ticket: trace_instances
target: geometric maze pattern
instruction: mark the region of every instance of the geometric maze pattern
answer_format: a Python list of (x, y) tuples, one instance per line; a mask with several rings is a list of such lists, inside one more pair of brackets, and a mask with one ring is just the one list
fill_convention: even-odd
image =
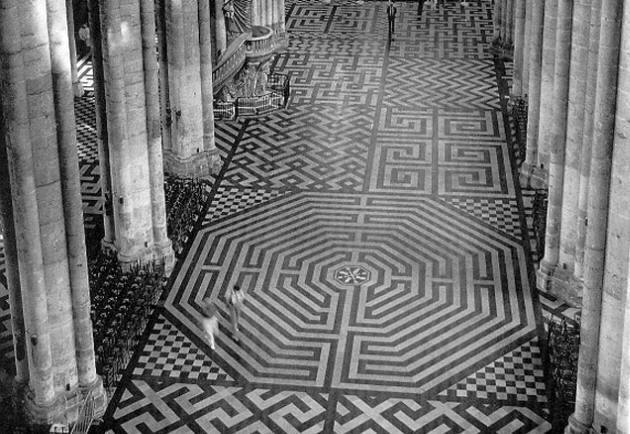
[[(475, 0), (466, 7), (455, 1), (417, 13), (418, 2), (400, 3), (395, 39), (387, 43), (386, 2), (286, 0), (289, 47), (275, 58), (274, 69), (291, 77), (291, 105), (261, 118), (216, 123), (216, 141), (226, 165), (217, 180), (204, 222), (177, 270), (163, 306), (105, 416), (117, 432), (545, 432), (551, 428), (538, 336), (537, 299), (533, 297), (519, 214), (519, 201), (493, 59), (489, 47), (492, 31), (492, 1)], [(225, 290), (238, 283), (248, 292), (241, 314), (239, 342), (232, 338)], [(198, 324), (204, 297), (216, 300), (219, 328), (212, 351)]]
[[(220, 336), (215, 356), (249, 382), (274, 385), (280, 381), (303, 387), (326, 387), (334, 389), (372, 390), (376, 384), (395, 392), (427, 394), (440, 389), (474, 365), (486, 363), (494, 357), (494, 347), (504, 348), (535, 332), (536, 324), (522, 245), (491, 229), (473, 222), (432, 199), (398, 199), (369, 195), (330, 195), (319, 193), (301, 193), (287, 196), (201, 230), (192, 247), (206, 260), (188, 265), (189, 257), (174, 284), (179, 292), (171, 292), (166, 302), (167, 309), (187, 328), (202, 337), (197, 321), (202, 297), (224, 300), (224, 290), (239, 281), (250, 293), (242, 319), (242, 338), (238, 346), (228, 337)], [(340, 268), (355, 264), (368, 271), (358, 285), (339, 282), (336, 273)], [(224, 318), (229, 317), (225, 304), (219, 303)], [(254, 352), (264, 361), (247, 357)], [(505, 282), (504, 273), (514, 277)]]

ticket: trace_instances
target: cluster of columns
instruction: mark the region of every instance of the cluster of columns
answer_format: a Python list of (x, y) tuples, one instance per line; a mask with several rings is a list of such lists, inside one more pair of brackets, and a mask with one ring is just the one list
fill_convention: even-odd
[(89, 392), (95, 398), (97, 414), (104, 411), (106, 401), (102, 383), (96, 372), (90, 310), (90, 303), (77, 152), (70, 57), (65, 2), (5, 0), (0, 3), (0, 162), (0, 206), (6, 258), (7, 276), (15, 350), (17, 383), (26, 387), (26, 412), (34, 422), (43, 424), (59, 421), (76, 420), (82, 399)]
[[(528, 114), (526, 159), (521, 168), (522, 184), (549, 190), (544, 255), (537, 273), (537, 285), (582, 308), (576, 408), (566, 432), (630, 432), (630, 265), (630, 27), (630, 1), (582, 0), (495, 0), (495, 10), (512, 7), (514, 11), (513, 29), (504, 33), (513, 35), (515, 59), (513, 97), (527, 98)], [(496, 29), (505, 24), (505, 15), (495, 18)]]

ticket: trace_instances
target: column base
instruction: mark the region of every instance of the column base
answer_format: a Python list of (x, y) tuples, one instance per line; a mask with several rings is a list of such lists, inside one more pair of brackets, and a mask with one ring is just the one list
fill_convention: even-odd
[(573, 307), (581, 308), (582, 298), (582, 283), (574, 277), (572, 271), (561, 268), (556, 265), (550, 264), (543, 259), (537, 272), (537, 288), (553, 295), (557, 297)]
[(152, 246), (140, 249), (132, 254), (124, 254), (120, 252), (116, 249), (118, 261), (121, 268), (124, 272), (128, 272), (133, 269), (139, 266), (153, 266), (155, 263), (154, 250)]
[(104, 415), (108, 405), (107, 394), (104, 387), (102, 379), (99, 375), (97, 378), (92, 384), (85, 386), (81, 387), (82, 397), (83, 395), (84, 400), (90, 393), (94, 403), (94, 418), (96, 419), (100, 418)]
[(175, 264), (175, 256), (170, 238), (167, 242), (162, 245), (156, 245), (154, 248), (154, 263), (163, 269), (164, 274), (166, 277), (170, 276)]
[(75, 97), (82, 97), (84, 94), (84, 90), (81, 83), (78, 81), (73, 83), (72, 82), (73, 93)]
[(531, 180), (534, 167), (528, 162), (524, 161), (521, 165), (519, 172), (519, 183), (522, 188), (531, 188)]
[(532, 167), (529, 183), (531, 187), (537, 189), (547, 189), (547, 171), (539, 166)]
[(56, 398), (51, 402), (47, 403), (37, 403), (33, 393), (30, 389), (26, 390), (24, 398), (24, 405), (25, 415), (29, 424), (38, 427), (46, 427), (53, 424), (60, 424), (69, 426), (78, 420), (81, 406), (83, 401), (81, 392), (77, 387), (75, 390), (58, 394)]
[(202, 178), (218, 174), (222, 166), (222, 162), (217, 150), (208, 151), (204, 151), (187, 158), (183, 158), (169, 150), (165, 150), (163, 156), (165, 171), (172, 174), (183, 177)]
[(568, 424), (563, 432), (566, 434), (589, 434), (594, 431), (589, 426), (585, 425), (580, 422), (576, 420), (574, 414), (571, 414), (568, 419)]

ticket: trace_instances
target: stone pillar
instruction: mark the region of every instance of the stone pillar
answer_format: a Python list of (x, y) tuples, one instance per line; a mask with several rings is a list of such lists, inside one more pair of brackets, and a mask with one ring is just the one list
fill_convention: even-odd
[[(622, 433), (630, 432), (630, 279), (627, 279), (625, 291), (622, 295), (625, 300), (623, 336), (620, 344), (622, 348), (618, 401), (617, 432)], [(617, 99), (617, 113), (618, 119), (627, 118), (630, 110), (630, 8), (624, 7), (622, 22), (621, 51), (619, 65), (619, 79)], [(628, 168), (628, 150), (630, 146), (630, 125), (626, 122), (617, 122), (615, 136), (615, 148), (623, 149), (622, 153), (625, 154), (625, 167)], [(628, 182), (630, 177), (626, 175), (623, 180), (626, 191), (630, 188)]]
[[(0, 56), (4, 59), (1, 65), (3, 79), (1, 100), (4, 124), (2, 129), (5, 133), (13, 203), (13, 211), (20, 282), (24, 313), (25, 341), (28, 359), (29, 375), (28, 382), (31, 407), (38, 407), (43, 410), (54, 407), (56, 396), (54, 387), (47, 300), (38, 212), (38, 201), (35, 182), (33, 153), (31, 144), (29, 114), (29, 104), (26, 80), (27, 67), (23, 62), (23, 55), (27, 53), (32, 54), (32, 46), (23, 46), (21, 38), (21, 6), (19, 0), (7, 0), (0, 3)], [(48, 47), (45, 43), (46, 56), (41, 57), (48, 57)], [(45, 9), (42, 15), (41, 10), (39, 16), (45, 17)], [(44, 36), (47, 34), (44, 20)]]
[(524, 93), (523, 90), (523, 72), (524, 62), (523, 54), (525, 39), (525, 0), (514, 0), (515, 14), (514, 45), (514, 71), (512, 91), (511, 90), (512, 97), (522, 97)]
[(553, 124), (549, 121), (553, 115), (553, 96), (554, 80), (556, 29), (557, 13), (558, 0), (545, 0), (544, 14), (543, 49), (542, 62), (540, 100), (540, 109), (538, 139), (538, 153), (537, 164), (532, 173), (531, 184), (537, 187), (542, 187), (547, 185), (547, 178), (549, 167), (549, 155), (553, 132)]
[[(113, 213), (115, 233), (113, 247), (123, 268), (146, 263), (163, 263), (169, 258), (157, 256), (153, 225), (153, 200), (149, 162), (145, 76), (141, 36), (140, 5), (134, 0), (108, 0), (101, 4), (104, 61), (107, 108), (107, 125), (111, 172)], [(156, 216), (158, 220), (164, 217)]]
[(506, 37), (504, 46), (508, 49), (513, 49), (514, 15), (514, 0), (507, 0), (505, 19), (506, 32), (505, 30)]
[(501, 7), (501, 41), (503, 48), (509, 48), (508, 31), (508, 13), (510, 0), (503, 0)]
[(555, 286), (562, 285), (567, 279), (566, 267), (559, 266), (560, 226), (563, 203), (563, 189), (565, 154), (568, 103), (571, 44), (572, 10), (572, 0), (558, 0), (557, 14), (554, 77), (553, 81), (554, 87), (552, 98), (552, 118), (545, 120), (545, 124), (549, 124), (552, 132), (549, 143), (550, 153), (550, 161), (548, 181), (548, 204), (546, 222), (545, 249), (538, 273), (538, 288), (555, 290)]
[(66, 8), (67, 20), (68, 36), (70, 55), (72, 88), (74, 95), (78, 97), (83, 95), (83, 89), (78, 77), (76, 48), (75, 31), (72, 0), (66, 0)]
[[(605, 50), (603, 44), (618, 51), (607, 58), (607, 66), (602, 65), (604, 60), (601, 56), (600, 69), (605, 75), (608, 67), (617, 76), (618, 84), (613, 82), (611, 88), (617, 90), (616, 116), (612, 114), (609, 126), (614, 132), (614, 141), (610, 178), (608, 216), (604, 277), (603, 283), (599, 348), (594, 419), (592, 426), (614, 432), (617, 420), (617, 401), (619, 392), (621, 359), (621, 349), (623, 345), (623, 326), (624, 307), (628, 276), (628, 255), (630, 247), (630, 155), (628, 148), (628, 122), (630, 102), (627, 98), (629, 81), (624, 74), (628, 72), (628, 58), (624, 56), (630, 49), (627, 39), (630, 35), (627, 22), (623, 22), (623, 17), (628, 18), (628, 2), (609, 2), (604, 0), (602, 4), (601, 40), (600, 53)], [(600, 141), (594, 140), (595, 147), (600, 147)], [(616, 94), (612, 93), (610, 97), (613, 102)], [(620, 29), (622, 25), (624, 29), (623, 35)], [(595, 171), (594, 163), (591, 170)], [(626, 63), (620, 66), (621, 61)]]
[[(532, 11), (530, 8), (532, 3), (525, 2), (524, 11), (525, 16), (523, 49), (522, 51), (521, 70), (522, 84), (521, 82), (522, 94), (527, 100), (529, 89), (529, 69), (530, 47), (531, 29)], [(527, 6), (529, 3), (530, 7)]]
[[(609, 188), (611, 184), (611, 168), (613, 153), (613, 145), (620, 34), (620, 2), (610, 2), (602, 0), (596, 95), (594, 117), (593, 143), (598, 145), (591, 148), (591, 160), (590, 189), (588, 197), (588, 220), (585, 249), (585, 266), (583, 284), (583, 295), (575, 412), (570, 416), (567, 432), (574, 433), (586, 433), (593, 425), (594, 419), (596, 386), (599, 387), (598, 364), (601, 319), (606, 313), (602, 305), (609, 208)], [(617, 387), (613, 385), (612, 391), (617, 392)], [(612, 314), (610, 319), (617, 319)], [(606, 384), (605, 378), (600, 379)]]
[(524, 185), (529, 185), (535, 168), (537, 166), (541, 92), (542, 53), (543, 41), (543, 28), (545, 0), (532, 0), (531, 15), (531, 40), (529, 46), (529, 54), (528, 63), (529, 67), (528, 100), (528, 114), (526, 158), (521, 167), (521, 183)]
[(494, 0), (493, 16), (494, 30), (494, 36), (493, 45), (498, 45), (502, 42), (503, 30), (503, 2), (506, 0)]
[(276, 5), (277, 11), (276, 15), (277, 17), (278, 27), (276, 31), (278, 33), (284, 35), (286, 32), (285, 21), (286, 23), (285, 12), (285, 0), (275, 0), (274, 3)]
[(587, 84), (588, 66), (588, 49), (591, 5), (590, 0), (575, 0), (573, 12), (573, 27), (571, 41), (570, 87), (569, 91), (564, 174), (562, 209), (560, 236), (559, 264), (555, 288), (553, 292), (563, 299), (575, 304), (579, 304), (581, 295), (578, 282), (574, 277), (574, 270), (576, 247), (579, 191), (580, 181), (580, 158), (583, 134), (585, 93)]
[(111, 177), (111, 167), (110, 163), (105, 92), (105, 85), (102, 44), (103, 36), (102, 37), (100, 18), (101, 14), (98, 0), (88, 0), (89, 25), (93, 42), (92, 47), (92, 61), (94, 88), (95, 105), (96, 137), (99, 161), (100, 183), (104, 203), (103, 224), (104, 233), (102, 244), (106, 249), (113, 249), (115, 234), (113, 211)]
[[(104, 410), (105, 398), (101, 383), (95, 372), (92, 336), (89, 320), (89, 295), (87, 288), (85, 252), (74, 125), (70, 56), (65, 2), (53, 1), (20, 3), (14, 0), (6, 0), (0, 7), (0, 54), (3, 58), (2, 109), (3, 129), (6, 133), (6, 155), (10, 174), (17, 267), (9, 263), (11, 277), (19, 269), (28, 371), (28, 389), (25, 402), (26, 411), (32, 423), (45, 425), (55, 421), (73, 422), (77, 420), (82, 391), (96, 390), (97, 415)], [(15, 358), (21, 359), (23, 352), (18, 346)]]
[(141, 0), (140, 5), (140, 14), (144, 71), (146, 116), (148, 151), (148, 165), (151, 194), (151, 211), (155, 257), (160, 258), (162, 267), (167, 275), (171, 272), (174, 265), (174, 254), (171, 241), (168, 237), (166, 217), (164, 183), (164, 171), (161, 135), (158, 60), (156, 54), (156, 30), (154, 0)]
[(160, 115), (160, 121), (162, 137), (162, 143), (163, 149), (169, 149), (171, 146), (170, 113), (168, 101), (169, 101), (169, 94), (168, 59), (168, 55), (166, 31), (166, 8), (165, 6), (166, 0), (158, 0), (154, 3), (157, 10), (157, 19), (156, 28), (158, 41), (159, 59), (159, 81)]
[[(9, 168), (7, 154), (7, 145), (4, 134), (0, 134), (0, 233), (2, 233), (5, 259), (5, 273), (9, 295), (9, 301), (16, 372), (15, 380), (18, 385), (26, 385), (29, 379), (28, 362), (26, 355), (26, 348), (22, 293), (20, 285), (19, 267), (14, 224)], [(3, 114), (4, 108), (0, 106), (0, 129), (6, 131), (5, 123)], [(6, 93), (0, 84), (0, 94), (8, 97), (10, 93)]]
[(72, 81), (69, 46), (67, 36), (66, 18), (67, 12), (62, 3), (54, 0), (48, 0), (48, 30), (51, 48), (51, 68), (56, 120), (61, 197), (67, 248), (67, 264), (69, 275), (69, 285), (72, 311), (69, 320), (74, 319), (74, 343), (76, 347), (76, 366), (79, 386), (86, 392), (92, 390), (97, 403), (97, 412), (104, 412), (106, 404), (105, 395), (102, 383), (96, 372), (92, 325), (90, 315), (90, 298), (88, 278), (88, 268), (84, 232), (78, 154), (76, 144), (76, 137), (74, 109), (74, 102), (71, 95)]
[(211, 175), (216, 168), (216, 149), (204, 149), (204, 124), (201, 81), (201, 64), (199, 38), (199, 22), (197, 2), (193, 0), (178, 0), (167, 3), (166, 9), (168, 74), (170, 122), (171, 135), (170, 140), (170, 147), (165, 148), (164, 159), (167, 171), (181, 176), (202, 177)]
[(218, 174), (221, 168), (221, 159), (215, 143), (214, 117), (213, 104), (214, 100), (212, 74), (213, 70), (211, 52), (212, 54), (211, 38), (210, 13), (209, 4), (205, 2), (198, 2), (199, 27), (201, 94), (203, 125), (203, 153), (208, 159), (207, 163), (211, 173)]
[(219, 59), (225, 51), (227, 47), (227, 33), (225, 19), (223, 11), (224, 0), (215, 0), (214, 2), (215, 7), (214, 22), (215, 26), (214, 27), (216, 44), (217, 56)]
[(596, 86), (597, 80), (601, 8), (602, 0), (592, 0), (590, 14), (590, 22), (588, 56), (588, 67), (584, 106), (584, 120), (580, 166), (580, 177), (576, 232), (576, 249), (574, 273), (577, 280), (582, 280), (584, 271), (584, 253), (587, 228), (587, 213), (590, 173), (591, 151), (593, 136), (593, 128)]

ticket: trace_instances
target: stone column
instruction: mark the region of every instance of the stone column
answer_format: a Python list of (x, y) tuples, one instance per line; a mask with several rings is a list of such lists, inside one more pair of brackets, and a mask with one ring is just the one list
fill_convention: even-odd
[(578, 283), (574, 276), (577, 230), (577, 214), (580, 180), (580, 157), (582, 145), (584, 118), (584, 107), (588, 70), (588, 48), (590, 24), (590, 14), (591, 4), (590, 0), (574, 0), (573, 24), (571, 47), (570, 86), (569, 91), (565, 158), (562, 209), (562, 214), (560, 226), (559, 275), (557, 272), (557, 285), (553, 292), (559, 295), (564, 299), (578, 305), (581, 295)]
[[(46, 2), (25, 2), (22, 7), (22, 34), (32, 36), (23, 40), (28, 108), (34, 180), (36, 191), (38, 219), (47, 305), (47, 321), (46, 326), (49, 330), (54, 392), (59, 395), (66, 389), (75, 390), (78, 381), (70, 280), (69, 262), (63, 203), (58, 134), (67, 135), (67, 128), (63, 119), (64, 113), (55, 112), (66, 104), (59, 101), (65, 97), (72, 99), (71, 88), (66, 88), (67, 95), (58, 95), (54, 84), (59, 78), (60, 69), (65, 68), (69, 75), (69, 64), (65, 3), (51, 0)], [(44, 417), (48, 412), (40, 413), (41, 409), (37, 408), (35, 418)], [(54, 10), (55, 5), (61, 5), (60, 9)], [(30, 17), (41, 17), (38, 21)], [(63, 41), (54, 38), (59, 36)]]
[(534, 169), (537, 165), (540, 112), (541, 90), (542, 57), (543, 35), (543, 28), (545, 0), (532, 0), (531, 15), (531, 40), (529, 46), (529, 54), (528, 63), (529, 67), (528, 100), (528, 114), (526, 158), (521, 167), (521, 183), (529, 186)]
[(503, 0), (501, 8), (501, 40), (503, 48), (508, 48), (510, 42), (508, 38), (508, 15), (510, 0)]
[[(619, 382), (617, 432), (622, 433), (630, 432), (630, 279), (627, 279), (625, 294), (625, 301), (623, 335), (621, 342), (622, 349)], [(627, 118), (630, 108), (630, 8), (624, 7), (622, 22), (621, 50), (619, 64), (619, 79), (617, 99), (617, 119)], [(625, 154), (626, 170), (628, 167), (628, 150), (630, 146), (630, 125), (626, 122), (617, 122), (615, 129), (615, 147), (624, 150), (620, 153)], [(630, 176), (626, 175), (623, 179), (625, 191), (628, 192)]]
[[(24, 321), (29, 371), (29, 384), (28, 405), (32, 413), (54, 407), (56, 397), (53, 376), (50, 329), (48, 325), (48, 313), (46, 287), (38, 212), (38, 202), (34, 171), (34, 162), (30, 135), (28, 90), (26, 82), (28, 68), (22, 61), (25, 54), (48, 57), (48, 43), (43, 44), (44, 53), (36, 53), (32, 44), (23, 44), (21, 37), (22, 8), (32, 11), (16, 0), (7, 0), (0, 3), (0, 56), (4, 59), (1, 65), (3, 69), (2, 97), (0, 101), (6, 126), (7, 152), (13, 197), (13, 210), (20, 281), (24, 303)], [(46, 38), (45, 20), (42, 31), (33, 36), (33, 42), (40, 42), (42, 36)], [(45, 4), (40, 3), (39, 16), (46, 17)], [(35, 415), (34, 420), (41, 419)]]
[(164, 159), (167, 172), (190, 177), (203, 177), (211, 175), (213, 168), (211, 164), (216, 158), (216, 151), (204, 149), (204, 125), (201, 82), (201, 66), (199, 36), (199, 22), (197, 2), (193, 0), (178, 0), (167, 3), (166, 11), (169, 90), (170, 127), (171, 131), (170, 146), (164, 150)]
[(506, 0), (495, 0), (494, 3), (493, 14), (494, 32), (494, 36), (493, 45), (498, 45), (502, 42), (503, 30), (503, 2)]
[(588, 67), (584, 106), (584, 120), (580, 166), (580, 177), (576, 232), (576, 252), (574, 274), (577, 280), (582, 280), (584, 271), (584, 254), (587, 226), (587, 213), (590, 173), (591, 151), (593, 136), (593, 128), (596, 86), (598, 66), (598, 56), (600, 29), (601, 7), (602, 0), (592, 0), (590, 14), (590, 22), (588, 56)]
[(92, 325), (90, 317), (90, 298), (88, 278), (88, 271), (84, 233), (78, 154), (76, 144), (76, 137), (74, 109), (74, 102), (70, 92), (72, 87), (69, 45), (67, 37), (68, 32), (65, 19), (67, 14), (62, 2), (47, 0), (49, 23), (49, 34), (51, 49), (51, 69), (53, 81), (54, 103), (59, 159), (60, 183), (67, 248), (67, 265), (69, 273), (69, 287), (71, 295), (71, 316), (74, 320), (74, 336), (76, 348), (76, 364), (79, 385), (87, 390), (92, 389), (99, 403), (96, 408), (100, 411), (104, 411), (106, 403), (102, 383), (96, 373)]
[(66, 0), (66, 8), (67, 20), (68, 36), (70, 55), (72, 88), (74, 95), (78, 97), (83, 95), (83, 88), (78, 78), (76, 50), (75, 31), (72, 0)]
[(512, 97), (523, 97), (523, 69), (524, 65), (523, 60), (523, 54), (525, 39), (525, 0), (514, 0), (515, 14), (514, 45), (514, 71), (512, 91)]
[[(624, 314), (625, 292), (627, 288), (630, 240), (630, 158), (628, 134), (630, 130), (628, 123), (630, 102), (627, 98), (630, 80), (624, 74), (628, 72), (628, 59), (626, 55), (630, 48), (627, 39), (630, 35), (627, 22), (623, 20), (629, 18), (628, 10), (629, 2), (610, 2), (603, 0), (602, 7), (601, 42), (620, 50), (607, 59), (619, 82), (610, 86), (617, 89), (616, 115), (611, 116), (610, 128), (614, 130), (614, 141), (610, 177), (607, 232), (602, 300), (599, 347), (594, 420), (592, 426), (614, 432), (617, 420), (617, 402), (621, 377), (621, 349), (624, 344), (622, 327)], [(594, 147), (599, 147), (600, 141), (594, 140)], [(606, 72), (606, 67), (600, 63), (600, 68)], [(616, 31), (608, 34), (610, 28)], [(604, 48), (600, 45), (600, 53)], [(614, 93), (610, 97), (614, 101)], [(595, 171), (594, 163), (591, 170)]]
[[(9, 168), (7, 154), (7, 145), (4, 134), (0, 134), (0, 233), (2, 233), (5, 259), (5, 273), (9, 295), (9, 301), (16, 372), (15, 381), (21, 386), (27, 384), (29, 379), (28, 366), (28, 361), (26, 357), (26, 348), (22, 293), (20, 285), (20, 276), (14, 224)], [(5, 124), (3, 113), (4, 107), (0, 106), (0, 129), (5, 132), (9, 126)], [(0, 93), (5, 97), (10, 95), (4, 93), (0, 85)]]
[[(141, 40), (139, 32), (139, 6), (133, 0), (108, 0), (102, 3), (102, 19), (104, 60), (109, 152), (112, 178), (112, 204), (115, 232), (113, 246), (123, 267), (128, 267), (140, 263), (161, 262), (161, 258), (155, 258), (152, 222), (151, 188), (149, 177), (144, 77)], [(120, 27), (124, 19), (125, 28)], [(138, 59), (132, 63), (127, 59)]]
[(216, 48), (218, 54), (217, 57), (221, 58), (221, 56), (225, 51), (227, 47), (227, 33), (225, 19), (223, 11), (224, 0), (214, 0), (215, 10), (215, 24), (214, 28), (215, 32)]
[(594, 118), (593, 142), (598, 144), (591, 148), (591, 160), (590, 189), (588, 197), (588, 220), (585, 249), (585, 262), (582, 309), (575, 412), (570, 416), (567, 432), (574, 433), (586, 433), (593, 426), (595, 406), (595, 396), (598, 380), (598, 361), (600, 341), (600, 330), (602, 314), (602, 300), (609, 206), (609, 188), (611, 184), (611, 168), (613, 148), (620, 34), (620, 15), (622, 3), (602, 1), (597, 81)]
[(93, 42), (92, 47), (92, 61), (94, 88), (95, 105), (96, 137), (99, 161), (100, 183), (104, 204), (103, 223), (104, 233), (102, 244), (106, 249), (113, 249), (115, 234), (113, 211), (111, 177), (111, 167), (110, 163), (105, 92), (105, 82), (103, 62), (103, 53), (101, 41), (104, 39), (101, 30), (101, 14), (98, 0), (88, 0), (89, 25)]
[(166, 9), (165, 4), (166, 0), (159, 0), (154, 3), (157, 10), (157, 19), (156, 28), (158, 40), (159, 60), (159, 77), (160, 119), (162, 138), (162, 143), (163, 149), (171, 149), (170, 126), (169, 96), (168, 55), (166, 31)]
[(506, 38), (505, 47), (509, 49), (513, 48), (513, 44), (514, 40), (513, 41), (514, 23), (514, 4), (515, 0), (507, 0), (505, 19), (506, 33)]
[(212, 74), (213, 70), (211, 52), (212, 54), (211, 40), (210, 13), (209, 4), (205, 2), (198, 2), (199, 25), (200, 57), (201, 95), (203, 123), (203, 150), (208, 159), (207, 163), (212, 174), (218, 174), (221, 168), (221, 159), (215, 143), (214, 115), (213, 106), (214, 100)]
[(156, 54), (156, 30), (154, 0), (142, 0), (140, 3), (142, 47), (144, 70), (146, 117), (148, 150), (148, 165), (151, 194), (151, 211), (154, 247), (156, 251), (155, 256), (161, 259), (163, 268), (166, 274), (169, 275), (174, 265), (174, 254), (171, 241), (168, 237), (166, 217), (164, 183), (164, 167), (163, 163), (160, 118), (159, 80), (158, 69), (158, 60)]
[(542, 61), (540, 100), (540, 111), (538, 145), (538, 154), (537, 163), (532, 175), (531, 182), (535, 187), (542, 187), (547, 185), (547, 176), (549, 168), (549, 155), (553, 131), (553, 124), (549, 121), (553, 115), (553, 96), (554, 80), (556, 29), (557, 13), (558, 0), (546, 0), (544, 12), (543, 50)]
[(286, 34), (285, 19), (286, 21), (285, 14), (285, 0), (275, 0), (274, 3), (276, 7), (276, 14), (278, 26), (276, 32), (280, 34)]
[[(565, 154), (568, 103), (571, 44), (572, 10), (572, 0), (558, 0), (558, 8), (557, 12), (554, 78), (554, 91), (552, 97), (552, 118), (545, 121), (551, 125), (550, 156), (550, 163), (548, 181), (548, 204), (546, 221), (545, 250), (538, 274), (538, 288), (549, 288), (553, 291), (566, 280), (563, 265), (559, 268), (560, 226), (563, 202), (563, 189)], [(551, 280), (555, 273), (558, 277)]]
[[(530, 49), (531, 27), (532, 11), (530, 8), (532, 3), (525, 1), (524, 12), (525, 16), (524, 25), (524, 36), (521, 65), (521, 73), (522, 81), (521, 86), (522, 90), (522, 94), (527, 100), (529, 89), (529, 69)], [(529, 3), (530, 7), (527, 6)]]

